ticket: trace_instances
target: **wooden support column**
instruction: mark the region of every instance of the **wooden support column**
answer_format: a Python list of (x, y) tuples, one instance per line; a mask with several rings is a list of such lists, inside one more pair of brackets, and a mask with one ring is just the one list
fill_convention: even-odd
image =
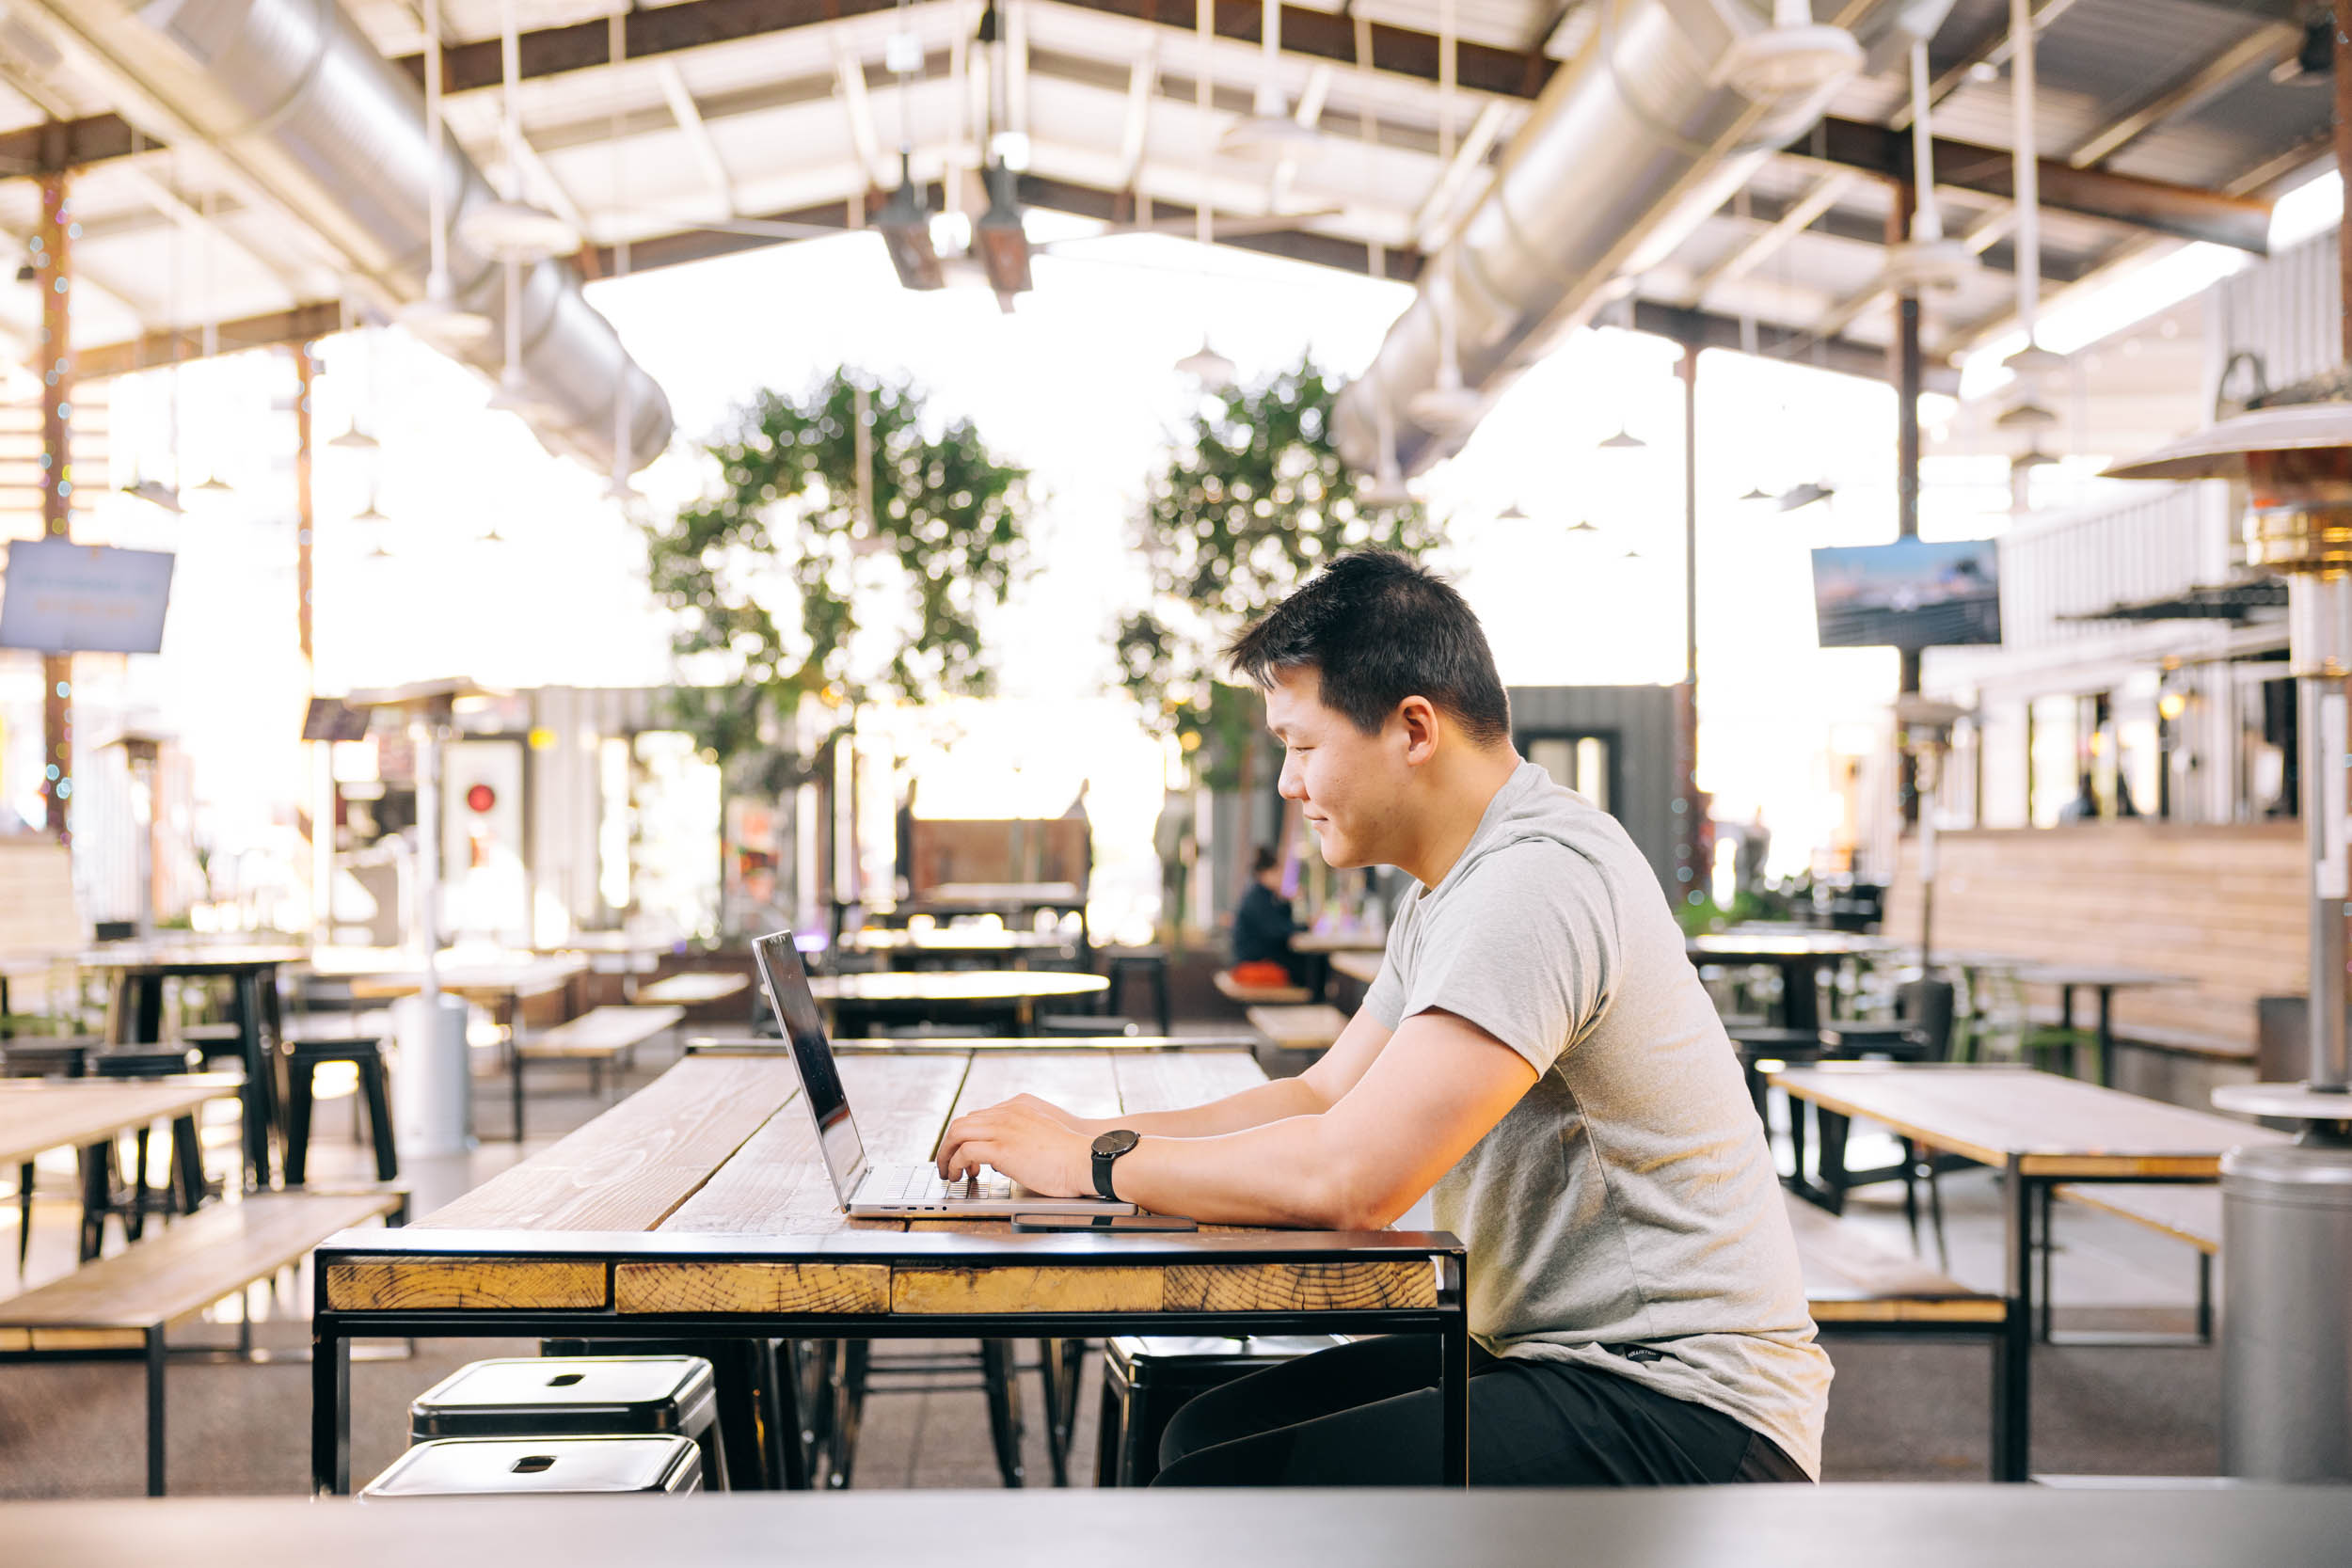
[[(39, 183), (41, 219), (27, 244), (41, 299), (41, 349), (35, 368), (43, 378), (41, 412), (42, 451), (41, 516), (44, 538), (66, 539), (71, 533), (72, 483), (70, 434), (72, 386), (69, 175), (61, 172), (42, 176)], [(68, 817), (73, 787), (71, 655), (43, 657), (43, 777), (41, 781), (46, 830), (62, 843), (71, 844)]]
[[(1921, 447), (1919, 403), (1922, 390), (1921, 303), (1915, 292), (1898, 294), (1894, 339), (1889, 348), (1890, 374), (1898, 393), (1897, 491), (1899, 539), (1916, 538), (1919, 525)], [(1898, 805), (1905, 829), (1916, 828), (1921, 809), (1917, 757), (1901, 744), (1898, 730)], [(1887, 239), (1890, 248), (1908, 240), (1917, 192), (1908, 182), (1899, 188), (1889, 213)], [(1900, 650), (1899, 691), (1906, 696), (1920, 692), (1922, 656), (1917, 649)]]
[[(305, 678), (306, 695), (315, 695), (313, 610), (315, 512), (313, 487), (315, 341), (304, 341), (292, 345), (297, 388), (294, 408), (296, 441), (295, 452), (297, 640)], [(303, 747), (303, 785), (297, 798), (308, 804), (296, 816), (306, 842), (305, 863), (310, 900), (312, 930), (323, 939), (328, 931), (327, 906), (331, 885), (331, 847), (334, 838), (333, 791), (327, 744), (310, 741)]]

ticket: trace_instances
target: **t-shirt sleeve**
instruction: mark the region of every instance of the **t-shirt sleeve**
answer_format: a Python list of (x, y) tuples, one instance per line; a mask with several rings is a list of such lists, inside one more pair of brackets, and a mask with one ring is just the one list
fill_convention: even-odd
[[(1620, 944), (1613, 902), (1598, 867), (1561, 844), (1538, 840), (1511, 845), (1486, 855), (1427, 916), (1409, 982), (1398, 976), (1397, 1022), (1437, 1008), (1467, 1020), (1515, 1050), (1541, 1074), (1584, 1033), (1605, 1002), (1619, 961)], [(1384, 965), (1383, 980), (1395, 973)]]

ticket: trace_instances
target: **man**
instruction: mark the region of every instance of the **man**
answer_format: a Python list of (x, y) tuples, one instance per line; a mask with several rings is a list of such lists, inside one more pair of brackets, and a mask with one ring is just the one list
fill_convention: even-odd
[[(1506, 700), (1479, 623), (1453, 589), (1397, 556), (1369, 551), (1341, 558), (1233, 644), (1232, 665), (1264, 689), (1269, 727), (1287, 748), (1280, 792), (1299, 803), (1333, 866), (1397, 864), (1420, 884), (1403, 901), (1364, 1007), (1309, 1071), (1186, 1111), (1089, 1121), (1028, 1096), (957, 1118), (938, 1154), (944, 1175), (989, 1165), (1047, 1194), (1097, 1192), (1208, 1222), (1366, 1229), (1387, 1226), (1431, 1192), (1438, 1224), (1467, 1241), (1473, 1362), (1469, 1399), (1471, 1481), (1486, 1484), (1677, 1484), (1814, 1476), (1830, 1368), (1817, 1346), (1767, 1146), (1735, 1059), (1650, 868), (1614, 820), (1516, 755)], [(1434, 1484), (1440, 1474), (1436, 1353), (1425, 1338), (1394, 1337), (1334, 1348), (1211, 1391), (1179, 1412), (1163, 1449), (1169, 1483)]]
[(1232, 958), (1237, 972), (1245, 964), (1279, 966), (1288, 983), (1300, 984), (1299, 965), (1290, 944), (1293, 934), (1299, 928), (1289, 900), (1281, 893), (1282, 873), (1279, 859), (1271, 847), (1260, 847), (1253, 859), (1251, 885), (1245, 891), (1233, 914), (1231, 940)]

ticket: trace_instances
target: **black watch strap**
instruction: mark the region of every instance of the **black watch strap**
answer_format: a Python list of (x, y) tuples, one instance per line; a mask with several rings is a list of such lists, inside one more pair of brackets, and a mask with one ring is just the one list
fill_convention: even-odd
[(1113, 1180), (1113, 1165), (1118, 1159), (1135, 1148), (1139, 1142), (1139, 1135), (1131, 1130), (1118, 1129), (1098, 1136), (1090, 1145), (1092, 1180), (1098, 1196), (1107, 1201), (1119, 1201)]

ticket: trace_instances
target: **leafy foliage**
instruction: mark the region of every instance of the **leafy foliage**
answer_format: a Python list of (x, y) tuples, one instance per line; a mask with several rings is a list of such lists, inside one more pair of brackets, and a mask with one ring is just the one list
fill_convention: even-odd
[(1141, 705), (1148, 722), (1176, 735), (1187, 753), (1200, 753), (1204, 779), (1214, 787), (1232, 787), (1236, 760), (1257, 722), (1257, 694), (1219, 683), (1221, 648), (1335, 555), (1375, 546), (1419, 557), (1438, 541), (1435, 527), (1418, 503), (1380, 508), (1362, 499), (1369, 478), (1353, 474), (1339, 455), (1332, 431), (1332, 408), (1340, 388), (1309, 358), (1263, 382), (1210, 394), (1155, 478), (1139, 525), (1140, 546), (1151, 565), (1152, 605), (1122, 621), (1116, 644), (1120, 684)]
[[(645, 524), (651, 590), (675, 617), (672, 641), (683, 679), (675, 719), (723, 762), (757, 754), (776, 758), (803, 696), (818, 695), (838, 705), (891, 696), (915, 700), (986, 690), (979, 616), (984, 600), (1001, 604), (1025, 558), (1021, 520), (1027, 502), (1027, 471), (995, 460), (970, 421), (928, 422), (922, 391), (842, 369), (796, 400), (765, 389), (739, 410), (732, 427), (704, 447), (718, 467), (720, 484), (670, 521)], [(860, 499), (861, 460), (871, 481), (871, 522)]]

